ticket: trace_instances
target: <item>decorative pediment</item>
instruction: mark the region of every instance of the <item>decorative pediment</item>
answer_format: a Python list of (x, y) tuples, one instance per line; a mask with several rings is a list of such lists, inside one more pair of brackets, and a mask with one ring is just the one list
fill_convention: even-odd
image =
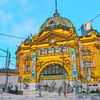
[(48, 33), (38, 38), (36, 42), (38, 44), (51, 43), (53, 43), (63, 41), (68, 40), (68, 36), (64, 34), (60, 34), (57, 32), (48, 32)]

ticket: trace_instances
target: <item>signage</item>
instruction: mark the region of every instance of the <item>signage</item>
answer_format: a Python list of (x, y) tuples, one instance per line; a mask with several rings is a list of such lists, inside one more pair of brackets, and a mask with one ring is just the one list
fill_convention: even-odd
[(72, 67), (74, 69), (76, 69), (76, 64), (73, 64)]
[(32, 79), (35, 79), (35, 72), (32, 72)]
[(32, 79), (36, 78), (35, 77), (36, 67), (36, 53), (33, 53), (32, 56), (33, 63), (32, 66)]
[(35, 61), (36, 61), (36, 53), (33, 53), (32, 56), (32, 60)]
[(74, 78), (77, 77), (77, 73), (76, 64), (76, 58), (75, 49), (71, 49), (72, 57), (72, 67), (73, 71), (72, 69), (72, 75)]
[(71, 49), (72, 55), (72, 57), (75, 57), (75, 49)]
[(77, 77), (77, 70), (75, 69), (72, 70), (72, 75), (73, 77)]

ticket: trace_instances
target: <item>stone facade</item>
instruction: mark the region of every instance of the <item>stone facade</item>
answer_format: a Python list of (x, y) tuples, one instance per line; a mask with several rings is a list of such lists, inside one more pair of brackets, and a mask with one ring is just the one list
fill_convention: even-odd
[(45, 80), (59, 80), (63, 79), (64, 80), (68, 80), (70, 83), (76, 80), (78, 81), (79, 79), (82, 83), (91, 82), (99, 82), (100, 80), (100, 60), (99, 62), (100, 54), (100, 33), (92, 29), (84, 36), (78, 36), (72, 23), (68, 19), (60, 17), (60, 14), (56, 13), (55, 12), (54, 16), (47, 19), (45, 23), (41, 26), (39, 34), (35, 34), (33, 38), (28, 37), (24, 42), (23, 40), (21, 44), (18, 48), (16, 52), (16, 67), (19, 72), (19, 76), (21, 77), (21, 81), (24, 82), (29, 82), (34, 83), (39, 82)]

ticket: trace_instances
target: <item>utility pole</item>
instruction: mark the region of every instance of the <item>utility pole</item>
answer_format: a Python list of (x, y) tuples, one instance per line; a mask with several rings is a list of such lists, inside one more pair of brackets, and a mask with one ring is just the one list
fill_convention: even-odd
[(6, 53), (6, 60), (5, 64), (6, 76), (5, 88), (7, 92), (8, 79), (8, 74), (10, 61), (10, 57), (11, 55), (8, 49), (6, 50), (5, 50), (1, 48), (0, 49), (0, 50)]
[(8, 66), (8, 50), (7, 48), (6, 55), (6, 61), (5, 65), (6, 75), (6, 80), (5, 85), (7, 88), (8, 78), (8, 68), (7, 70)]
[(10, 59), (11, 54), (10, 53), (8, 49), (7, 48), (6, 55), (6, 61), (5, 65), (6, 75), (6, 81), (5, 86), (7, 90), (8, 84), (8, 75), (9, 71)]

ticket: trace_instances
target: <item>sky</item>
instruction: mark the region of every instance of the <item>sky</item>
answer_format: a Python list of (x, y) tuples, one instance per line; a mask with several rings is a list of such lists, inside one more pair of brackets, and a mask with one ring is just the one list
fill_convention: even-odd
[[(34, 34), (39, 32), (39, 29), (41, 25), (45, 22), (47, 18), (52, 17), (55, 11), (55, 1), (53, 0), (0, 0), (0, 34), (4, 34), (16, 36), (24, 38), (27, 38), (30, 33)], [(73, 24), (76, 30), (78, 30), (84, 22), (89, 22), (89, 21), (100, 13), (100, 0), (58, 0), (58, 12), (60, 13), (61, 17), (64, 17), (70, 20)], [(16, 64), (16, 60), (15, 57), (16, 57), (15, 53), (17, 49), (18, 46), (20, 46), (21, 42), (25, 40), (26, 39), (20, 39), (6, 36), (0, 35), (0, 49), (7, 50), (8, 47), (9, 51), (10, 53), (11, 51), (11, 61), (10, 68), (15, 68)], [(99, 15), (92, 23), (92, 27), (99, 32), (100, 32), (100, 17)], [(6, 56), (6, 53), (1, 50), (0, 51), (0, 68), (4, 68), (5, 66), (5, 60), (6, 58), (1, 56)], [(80, 31), (76, 31), (80, 36), (81, 32)]]

